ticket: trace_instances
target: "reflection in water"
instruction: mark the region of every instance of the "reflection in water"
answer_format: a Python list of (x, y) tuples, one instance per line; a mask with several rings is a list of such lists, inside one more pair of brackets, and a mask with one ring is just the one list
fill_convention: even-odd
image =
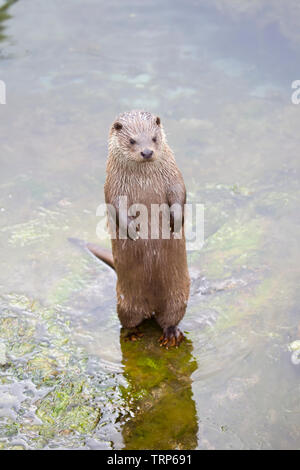
[(123, 330), (120, 338), (123, 362), (125, 367), (124, 374), (129, 385), (123, 389), (123, 394), (130, 403), (135, 414), (124, 423), (122, 432), (126, 449), (194, 449), (197, 445), (197, 432), (198, 428), (195, 403), (192, 395), (191, 380), (191, 374), (197, 369), (197, 364), (192, 355), (192, 344), (190, 340), (185, 340), (178, 349), (165, 350), (159, 347), (158, 341), (161, 331), (152, 319), (143, 323), (140, 330), (145, 334), (140, 341), (132, 342), (126, 341)]
[(4, 5), (0, 7), (0, 41), (4, 39), (5, 39), (6, 36), (3, 33), (5, 27), (3, 24), (5, 21), (11, 17), (8, 13), (8, 10), (11, 5), (15, 3), (16, 3), (17, 0), (8, 0), (8, 1), (4, 3)]

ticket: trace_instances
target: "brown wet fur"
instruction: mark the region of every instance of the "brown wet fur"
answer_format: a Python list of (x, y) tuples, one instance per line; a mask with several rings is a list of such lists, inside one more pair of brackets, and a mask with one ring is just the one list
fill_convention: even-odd
[[(167, 347), (178, 346), (184, 337), (177, 326), (185, 313), (189, 294), (190, 282), (187, 263), (184, 231), (181, 239), (176, 239), (174, 233), (170, 233), (170, 239), (162, 239), (160, 230), (158, 239), (150, 239), (151, 222), (149, 216), (149, 239), (120, 239), (117, 230), (117, 238), (112, 240), (113, 265), (117, 275), (117, 310), (120, 321), (124, 328), (134, 328), (147, 318), (154, 317), (163, 330), (162, 345)], [(120, 115), (111, 127), (109, 138), (109, 150), (105, 188), (105, 202), (113, 205), (117, 212), (117, 223), (119, 223), (119, 196), (128, 196), (128, 207), (136, 203), (145, 204), (150, 215), (151, 203), (170, 205), (177, 203), (183, 208), (186, 200), (186, 191), (182, 176), (176, 164), (173, 153), (167, 143), (164, 131), (159, 118), (149, 113), (140, 111), (132, 111)], [(153, 152), (153, 158), (146, 162), (140, 154), (145, 148)], [(102, 259), (102, 253), (95, 248), (90, 250), (97, 256), (112, 267), (111, 259)], [(173, 228), (172, 218), (169, 226)]]

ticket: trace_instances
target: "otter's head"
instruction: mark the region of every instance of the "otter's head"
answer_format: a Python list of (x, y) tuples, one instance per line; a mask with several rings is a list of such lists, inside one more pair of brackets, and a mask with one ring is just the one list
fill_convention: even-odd
[(164, 134), (159, 117), (155, 116), (148, 112), (140, 111), (132, 111), (121, 114), (111, 126), (109, 144), (111, 149), (118, 148), (121, 158), (142, 163), (151, 162), (160, 159), (164, 138)]

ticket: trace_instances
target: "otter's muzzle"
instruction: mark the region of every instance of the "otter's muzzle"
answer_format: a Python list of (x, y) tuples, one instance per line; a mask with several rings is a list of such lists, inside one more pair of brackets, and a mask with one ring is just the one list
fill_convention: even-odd
[(144, 149), (141, 153), (141, 155), (143, 158), (143, 159), (147, 160), (151, 158), (152, 158), (153, 154), (153, 150), (148, 149)]

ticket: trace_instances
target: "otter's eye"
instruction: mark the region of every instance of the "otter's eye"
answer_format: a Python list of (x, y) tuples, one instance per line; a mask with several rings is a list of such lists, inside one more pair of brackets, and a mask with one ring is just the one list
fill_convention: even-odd
[(156, 136), (155, 138), (154, 136), (152, 140), (154, 141), (152, 142), (154, 142), (158, 141), (157, 140)]
[(130, 138), (130, 144), (134, 145), (136, 142), (134, 139)]

